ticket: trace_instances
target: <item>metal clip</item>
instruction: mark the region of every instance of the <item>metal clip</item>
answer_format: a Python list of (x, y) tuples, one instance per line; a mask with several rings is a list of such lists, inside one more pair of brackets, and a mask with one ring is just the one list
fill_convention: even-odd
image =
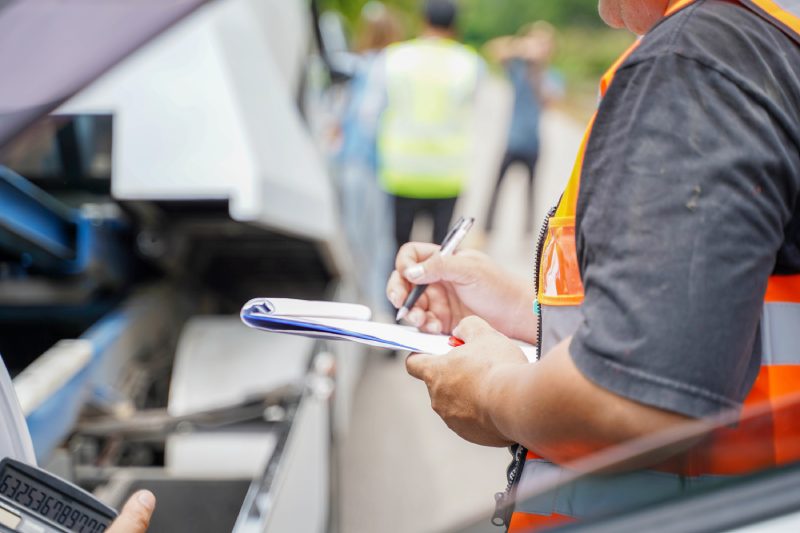
[(505, 492), (499, 492), (494, 495), (495, 499), (495, 510), (491, 520), (492, 524), (498, 527), (508, 527), (509, 523), (509, 513), (510, 507), (506, 504), (507, 496)]

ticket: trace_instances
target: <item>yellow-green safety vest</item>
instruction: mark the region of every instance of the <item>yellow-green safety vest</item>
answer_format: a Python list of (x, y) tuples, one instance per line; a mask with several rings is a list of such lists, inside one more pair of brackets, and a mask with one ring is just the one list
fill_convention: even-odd
[(396, 196), (432, 199), (457, 197), (460, 193), (469, 173), (475, 95), (481, 68), (482, 60), (473, 50), (453, 40), (438, 38), (422, 38), (390, 46), (387, 50), (385, 63), (387, 95), (387, 105), (381, 117), (377, 138), (379, 159), (378, 171), (383, 189)]

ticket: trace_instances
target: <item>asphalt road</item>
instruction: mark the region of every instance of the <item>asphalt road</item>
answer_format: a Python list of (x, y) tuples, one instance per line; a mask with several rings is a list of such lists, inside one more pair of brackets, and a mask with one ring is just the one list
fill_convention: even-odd
[[(342, 500), (341, 531), (348, 533), (409, 533), (443, 531), (480, 516), (488, 517), (493, 507), (493, 494), (505, 487), (505, 469), (511, 457), (506, 449), (481, 448), (461, 440), (432, 412), (425, 386), (406, 375), (403, 360), (390, 360), (378, 354), (369, 359), (357, 392), (349, 435), (342, 449), (341, 495)], [(524, 232), (524, 217), (527, 206), (527, 181), (524, 169), (512, 167), (501, 192), (495, 230), (487, 239), (476, 230), (466, 245), (479, 246), (517, 275), (532, 279), (535, 242), (539, 224), (550, 206), (556, 202), (569, 176), (583, 131), (582, 127), (559, 112), (546, 112), (542, 126), (542, 154), (538, 168), (533, 200), (535, 228), (532, 236)], [(458, 212), (484, 220), (505, 141), (510, 94), (504, 83), (492, 82), (481, 98), (478, 141), (474, 164), (475, 172), (469, 189), (459, 203)]]

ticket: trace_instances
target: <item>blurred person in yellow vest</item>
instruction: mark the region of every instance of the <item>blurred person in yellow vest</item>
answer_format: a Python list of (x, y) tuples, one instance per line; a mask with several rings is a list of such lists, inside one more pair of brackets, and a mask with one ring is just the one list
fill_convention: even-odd
[[(410, 243), (400, 248), (386, 294), (398, 308), (416, 283), (429, 286), (406, 319), (430, 333), (451, 332), (465, 343), (445, 355), (413, 354), (407, 360), (407, 371), (427, 384), (433, 409), (464, 439), (487, 446), (512, 446), (514, 458), (494, 521), (516, 532), (550, 527), (558, 523), (611, 516), (685, 494), (686, 490), (800, 462), (800, 67), (800, 3), (796, 0), (599, 0), (604, 20), (642, 35), (601, 80), (601, 102), (585, 136), (569, 183), (540, 234), (534, 283), (516, 279), (482, 254), (468, 249), (443, 258), (434, 244)], [(707, 433), (698, 444), (638, 458), (631, 469), (578, 478), (556, 492), (525, 499), (526, 490), (568, 477), (573, 462), (607, 448), (693, 427), (730, 413), (744, 415), (739, 422)], [(541, 360), (531, 364), (509, 336), (538, 344)]]
[(433, 218), (433, 241), (440, 242), (447, 232), (457, 200), (469, 176), (470, 155), (474, 137), (474, 114), (477, 89), (485, 68), (479, 54), (456, 40), (457, 5), (453, 0), (428, 0), (424, 6), (425, 27), (419, 38), (389, 46), (381, 58), (372, 78), (371, 91), (383, 97), (377, 127), (378, 178), (382, 187), (392, 198), (394, 207), (395, 235), (398, 246), (409, 240), (414, 221), (419, 214), (426, 214)]

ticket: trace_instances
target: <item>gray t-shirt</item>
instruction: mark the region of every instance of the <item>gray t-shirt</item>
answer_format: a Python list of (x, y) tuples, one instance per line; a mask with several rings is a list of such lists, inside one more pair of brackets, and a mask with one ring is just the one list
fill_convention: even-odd
[(613, 392), (642, 403), (694, 417), (708, 416), (741, 404), (759, 372), (760, 356), (759, 324), (767, 281), (771, 273), (800, 273), (800, 211), (797, 202), (800, 185), (800, 46), (779, 29), (733, 1), (702, 0), (658, 24), (622, 66), (602, 103), (587, 151), (577, 212), (577, 245), (586, 295), (582, 323), (569, 348), (577, 367), (592, 381)]

